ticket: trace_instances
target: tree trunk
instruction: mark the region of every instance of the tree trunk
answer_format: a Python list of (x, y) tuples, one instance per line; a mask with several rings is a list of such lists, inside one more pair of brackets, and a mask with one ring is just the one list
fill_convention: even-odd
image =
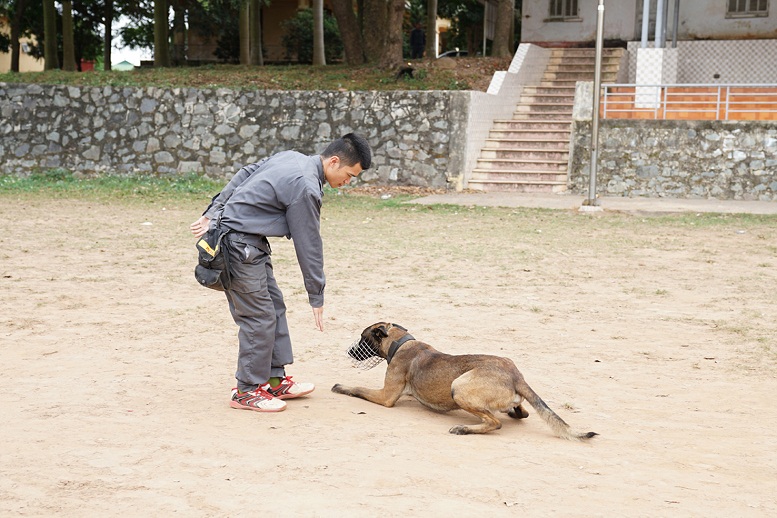
[(402, 29), (405, 6), (404, 0), (389, 0), (386, 2), (387, 12), (387, 26), (385, 44), (378, 62), (380, 67), (390, 69), (398, 68), (402, 62), (403, 40), (403, 33)]
[(43, 0), (44, 32), (44, 70), (59, 69), (57, 37), (57, 21), (54, 0)]
[(62, 27), (63, 49), (63, 71), (76, 72), (76, 65), (74, 39), (72, 9), (72, 0), (62, 0)]
[(313, 0), (313, 65), (322, 66), (326, 65), (324, 35), (324, 25), (323, 21), (324, 17), (323, 8), (323, 0)]
[(332, 7), (334, 15), (337, 21), (344, 47), (345, 59), (346, 64), (351, 65), (357, 65), (362, 64), (366, 61), (358, 19), (354, 13), (351, 0), (331, 0)]
[(154, 0), (154, 67), (170, 67), (169, 37), (168, 1), (167, 0)]
[(11, 48), (11, 64), (10, 71), (18, 73), (19, 71), (20, 53), (20, 46), (19, 39), (21, 32), (22, 17), (27, 6), (27, 0), (17, 0), (17, 1), (10, 30)]
[(172, 0), (172, 4), (174, 13), (173, 28), (172, 64), (177, 67), (184, 66), (186, 63), (185, 49), (186, 37), (186, 27), (185, 18), (186, 10), (184, 1), (180, 0)]
[(493, 57), (508, 57), (512, 54), (511, 21), (514, 15), (514, 0), (498, 0), (492, 53)]
[(386, 43), (388, 27), (388, 4), (393, 0), (364, 0), (364, 11), (361, 18), (365, 21), (362, 34), (363, 34), (364, 51), (367, 62), (377, 62), (379, 61)]
[(104, 18), (104, 26), (103, 43), (104, 47), (103, 52), (103, 67), (104, 71), (110, 71), (112, 68), (112, 24), (114, 12), (113, 0), (105, 0), (103, 20)]
[(436, 22), (437, 20), (437, 0), (427, 0), (426, 36), (426, 40), (425, 55), (427, 59), (435, 59), (438, 55)]
[(250, 65), (250, 0), (241, 0), (239, 15), (239, 60), (241, 65)]
[(250, 64), (256, 66), (264, 66), (263, 58), (262, 39), (261, 12), (262, 0), (251, 0), (249, 12), (250, 18)]

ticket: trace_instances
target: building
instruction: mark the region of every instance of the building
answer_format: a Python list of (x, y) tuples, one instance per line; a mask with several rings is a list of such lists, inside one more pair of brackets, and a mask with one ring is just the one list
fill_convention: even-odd
[[(29, 54), (30, 44), (34, 41), (29, 38), (21, 38), (20, 43), (19, 72), (35, 72), (44, 70), (44, 63), (43, 59), (36, 59)], [(10, 71), (11, 67), (11, 52), (6, 53), (0, 52), (0, 73), (5, 73)], [(0, 16), (0, 32), (10, 37), (10, 26), (6, 17)]]

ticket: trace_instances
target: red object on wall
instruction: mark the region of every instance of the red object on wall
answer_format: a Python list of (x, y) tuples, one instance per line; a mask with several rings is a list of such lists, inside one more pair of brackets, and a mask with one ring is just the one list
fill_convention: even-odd
[(80, 70), (83, 72), (89, 71), (93, 71), (94, 69), (95, 62), (92, 60), (83, 60), (82, 58), (80, 65)]

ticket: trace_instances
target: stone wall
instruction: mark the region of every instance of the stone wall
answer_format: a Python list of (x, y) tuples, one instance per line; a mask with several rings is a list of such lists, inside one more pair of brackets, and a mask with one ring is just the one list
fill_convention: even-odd
[[(597, 180), (597, 193), (607, 196), (628, 196), (731, 199), (777, 201), (777, 126), (772, 122), (742, 121), (701, 121), (601, 120), (599, 128)], [(570, 183), (572, 192), (588, 195), (590, 168), (591, 121), (577, 120), (573, 124), (572, 154), (570, 160)]]
[(367, 92), (251, 91), (109, 87), (48, 86), (0, 83), (0, 174), (23, 174), (60, 167), (82, 174), (175, 174), (196, 173), (215, 178), (228, 178), (240, 167), (280, 150), (293, 149), (310, 154), (321, 152), (328, 142), (345, 133), (357, 131), (366, 137), (374, 149), (374, 167), (362, 175), (363, 182), (440, 188), (463, 175), (469, 92)]

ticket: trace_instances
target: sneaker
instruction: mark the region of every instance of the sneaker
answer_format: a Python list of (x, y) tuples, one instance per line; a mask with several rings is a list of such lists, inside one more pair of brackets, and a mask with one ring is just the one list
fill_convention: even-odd
[(270, 385), (266, 384), (252, 391), (245, 392), (241, 392), (236, 388), (232, 389), (232, 396), (230, 402), (230, 407), (238, 409), (245, 409), (263, 412), (277, 412), (285, 410), (286, 403), (275, 397), (267, 391)]
[(315, 390), (315, 385), (311, 383), (299, 383), (292, 381), (292, 376), (287, 376), (281, 378), (281, 382), (278, 386), (273, 388), (269, 384), (265, 385), (267, 391), (273, 396), (278, 399), (290, 399), (295, 398), (309, 394)]

